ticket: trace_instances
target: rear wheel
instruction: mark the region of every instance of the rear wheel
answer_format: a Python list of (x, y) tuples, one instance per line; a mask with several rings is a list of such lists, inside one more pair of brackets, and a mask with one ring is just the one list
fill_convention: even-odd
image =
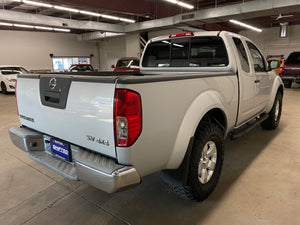
[(1, 85), (1, 89), (3, 94), (7, 94), (7, 89), (5, 83), (2, 82)]
[(284, 83), (284, 87), (287, 88), (291, 88), (292, 84), (292, 81), (290, 80), (284, 80), (283, 83)]
[(269, 111), (269, 115), (268, 119), (267, 119), (261, 123), (261, 126), (265, 129), (271, 130), (276, 128), (279, 124), (281, 116), (282, 106), (282, 93), (280, 92), (278, 92), (275, 99), (273, 106), (270, 112)]
[(223, 163), (224, 151), (224, 145), (223, 134), (221, 128), (216, 124), (209, 122), (202, 122), (197, 132), (196, 133), (194, 145), (191, 157), (188, 180), (191, 191), (194, 198), (200, 201), (204, 200), (211, 194), (215, 187), (219, 179), (222, 168)]

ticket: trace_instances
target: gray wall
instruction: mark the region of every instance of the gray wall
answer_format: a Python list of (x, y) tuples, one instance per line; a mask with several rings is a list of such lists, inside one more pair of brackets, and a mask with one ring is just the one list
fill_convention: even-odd
[(103, 71), (108, 71), (112, 70), (110, 65), (115, 65), (118, 59), (122, 57), (126, 56), (126, 40), (125, 36), (120, 36), (122, 37), (114, 37), (103, 39), (99, 41), (99, 45), (100, 65), (100, 70)]
[(71, 34), (48, 32), (38, 32), (16, 31), (10, 31), (0, 30), (0, 65), (18, 65), (23, 66), (29, 70), (52, 69), (52, 61), (48, 54), (52, 53), (56, 56), (88, 56), (91, 54), (95, 55), (92, 60), (93, 65), (97, 68), (99, 67), (99, 62), (96, 43), (94, 42), (77, 41), (77, 35)]
[(240, 32), (240, 34), (249, 38), (258, 45), (258, 46), (263, 52), (265, 56), (273, 54), (284, 54), (285, 58), (292, 52), (295, 51), (300, 51), (300, 25), (297, 25), (293, 26), (289, 26), (288, 29), (288, 37), (286, 38), (279, 38), (279, 27), (276, 27), (265, 29), (260, 33), (253, 31), (246, 31)]

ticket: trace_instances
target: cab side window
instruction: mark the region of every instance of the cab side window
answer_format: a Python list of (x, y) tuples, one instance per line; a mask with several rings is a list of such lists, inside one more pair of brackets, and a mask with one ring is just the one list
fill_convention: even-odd
[(262, 55), (259, 50), (258, 50), (256, 46), (255, 46), (251, 43), (250, 42), (246, 42), (250, 51), (251, 56), (253, 61), (255, 71), (258, 72), (265, 72), (266, 70), (266, 66), (264, 62), (264, 59)]
[(243, 70), (248, 73), (250, 72), (249, 62), (246, 51), (242, 42), (239, 38), (235, 38), (234, 36), (233, 40), (237, 49), (238, 54), (240, 61), (242, 69)]

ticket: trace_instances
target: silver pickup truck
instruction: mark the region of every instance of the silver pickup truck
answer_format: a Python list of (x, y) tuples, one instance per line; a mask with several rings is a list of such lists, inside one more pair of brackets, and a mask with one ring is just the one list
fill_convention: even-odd
[(264, 129), (275, 129), (279, 124), (282, 106), (283, 86), (280, 76), (267, 68), (267, 64), (259, 49), (248, 39), (235, 33), (219, 32), (180, 33), (151, 39), (147, 44), (140, 62), (140, 72), (123, 72), (59, 73), (27, 75), (18, 75), (16, 94), (18, 110), (21, 126), (11, 128), (9, 132), (12, 142), (34, 160), (72, 180), (81, 180), (102, 190), (109, 193), (129, 188), (139, 184), (144, 176), (162, 170), (166, 177), (189, 190), (193, 197), (198, 200), (203, 200), (212, 192), (218, 181), (223, 163), (224, 141), (225, 137), (237, 138), (259, 123)]

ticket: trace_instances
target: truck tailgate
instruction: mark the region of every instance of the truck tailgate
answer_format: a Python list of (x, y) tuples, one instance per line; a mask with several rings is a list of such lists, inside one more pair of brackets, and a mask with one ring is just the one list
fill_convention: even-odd
[(38, 131), (61, 140), (113, 157), (116, 157), (114, 138), (113, 114), (115, 85), (116, 77), (112, 76), (108, 77), (94, 77), (57, 74), (49, 74), (45, 75), (35, 75), (29, 76), (23, 75), (18, 77), (17, 92), (17, 100), (21, 124)]

